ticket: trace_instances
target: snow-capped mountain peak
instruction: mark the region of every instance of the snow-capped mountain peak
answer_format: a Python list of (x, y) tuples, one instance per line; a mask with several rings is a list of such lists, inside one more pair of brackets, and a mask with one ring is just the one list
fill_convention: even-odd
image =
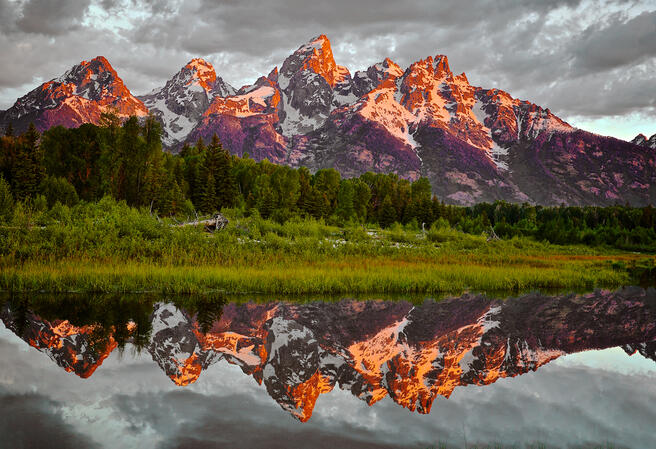
[(328, 84), (333, 88), (339, 83), (351, 75), (346, 67), (337, 65), (334, 59), (330, 42), (325, 35), (320, 35), (312, 39), (307, 43), (301, 46), (291, 55), (284, 62), (281, 69), (281, 77), (280, 84), (283, 89), (287, 88), (287, 83), (296, 73), (309, 70), (323, 77)]
[(70, 69), (60, 76), (43, 84), (17, 100), (13, 106), (2, 114), (0, 122), (12, 123), (15, 129), (20, 132), (33, 122), (40, 131), (54, 126), (61, 125), (68, 127), (75, 127), (85, 123), (98, 123), (102, 113), (110, 111), (115, 112), (120, 118), (132, 115), (145, 116), (148, 112), (143, 103), (132, 95), (106, 58), (99, 56), (89, 61), (83, 61)]
[(192, 73), (192, 77), (189, 81), (189, 83), (197, 83), (209, 92), (213, 89), (216, 78), (216, 74), (214, 68), (211, 64), (200, 58), (194, 58), (184, 66), (183, 70), (187, 70)]
[(101, 113), (111, 108), (123, 116), (153, 113), (163, 124), (163, 143), (167, 149), (176, 150), (185, 143), (210, 138), (216, 133), (226, 149), (237, 156), (248, 152), (252, 157), (295, 166), (304, 165), (312, 170), (333, 167), (349, 178), (369, 171), (391, 173), (412, 180), (424, 175), (430, 179), (434, 193), (445, 202), (465, 205), (496, 200), (545, 204), (609, 205), (621, 200), (640, 206), (655, 202), (656, 154), (643, 148), (656, 148), (656, 137), (639, 136), (631, 143), (596, 135), (572, 127), (548, 109), (513, 97), (502, 89), (474, 87), (464, 73), (455, 76), (445, 55), (428, 56), (403, 68), (387, 58), (351, 75), (347, 68), (336, 64), (329, 39), (321, 34), (297, 48), (277, 67), (256, 81), (237, 90), (220, 78), (207, 60), (193, 58), (163, 86), (142, 97), (145, 105), (131, 95), (104, 57), (82, 63), (18, 100), (10, 110), (0, 113), (0, 128), (12, 123), (19, 133), (33, 120), (41, 130), (60, 124), (71, 128), (87, 122), (97, 123)]
[(167, 146), (172, 146), (184, 140), (198, 122), (214, 98), (235, 95), (235, 89), (218, 76), (211, 64), (200, 58), (194, 58), (183, 67), (162, 87), (140, 97), (151, 112), (159, 119), (162, 124), (163, 143)]
[(652, 149), (656, 149), (656, 133), (649, 138), (648, 138), (643, 134), (638, 134), (631, 142), (635, 144), (636, 145)]

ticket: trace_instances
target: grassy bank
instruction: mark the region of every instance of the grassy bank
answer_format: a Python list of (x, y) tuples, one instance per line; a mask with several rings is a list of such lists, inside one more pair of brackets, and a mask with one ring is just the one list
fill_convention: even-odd
[(562, 265), (544, 258), (541, 267), (512, 264), (492, 266), (459, 263), (455, 260), (442, 264), (426, 260), (397, 260), (380, 257), (369, 259), (357, 257), (346, 257), (337, 261), (315, 262), (297, 259), (249, 267), (237, 265), (165, 265), (116, 260), (99, 263), (90, 261), (68, 260), (46, 264), (31, 262), (12, 267), (4, 267), (0, 279), (0, 287), (13, 291), (28, 291), (41, 290), (57, 292), (65, 291), (112, 292), (152, 291), (166, 293), (201, 293), (209, 291), (223, 291), (235, 293), (303, 294), (374, 293), (432, 293), (458, 291), (467, 289), (517, 291), (540, 288), (591, 288), (597, 286), (618, 286), (628, 282), (628, 274), (613, 269), (603, 262), (579, 261)]
[(291, 294), (388, 293), (437, 293), (466, 290), (588, 289), (595, 287), (615, 287), (631, 282), (630, 271), (633, 267), (649, 267), (654, 265), (654, 255), (627, 254), (608, 249), (551, 245), (524, 238), (488, 241), (485, 235), (472, 235), (457, 231), (442, 223), (426, 231), (398, 226), (386, 230), (365, 228), (360, 225), (338, 228), (313, 220), (294, 220), (283, 224), (229, 212), (230, 224), (225, 230), (211, 234), (198, 227), (180, 227), (106, 198), (98, 203), (70, 207), (62, 206), (40, 213), (31, 211), (16, 215), (11, 225), (0, 228), (0, 289), (12, 291), (47, 291), (199, 293), (213, 291), (237, 293)]

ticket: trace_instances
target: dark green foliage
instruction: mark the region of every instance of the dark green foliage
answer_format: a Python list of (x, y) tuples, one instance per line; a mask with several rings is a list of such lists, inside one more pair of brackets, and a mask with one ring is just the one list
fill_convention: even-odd
[(37, 194), (39, 190), (39, 186), (45, 175), (45, 168), (43, 162), (43, 155), (38, 143), (39, 135), (33, 124), (30, 124), (29, 130), (18, 139), (14, 139), (15, 155), (11, 169), (11, 181), (16, 198), (20, 200), (25, 200)]
[(44, 153), (44, 162), (46, 170), (49, 175), (67, 179), (75, 188), (81, 199), (92, 201), (99, 199), (103, 193), (103, 165), (101, 160), (103, 144), (101, 129), (93, 125), (86, 124), (76, 129), (67, 129), (60, 126), (52, 128), (44, 133), (41, 140), (41, 148)]
[(207, 147), (201, 139), (194, 145), (185, 145), (178, 156), (164, 153), (161, 148), (159, 123), (152, 117), (140, 122), (135, 116), (122, 123), (114, 114), (103, 114), (100, 126), (86, 124), (76, 129), (52, 128), (40, 137), (33, 125), (24, 135), (16, 136), (9, 130), (0, 139), (0, 174), (6, 182), (0, 185), (0, 215), (8, 221), (13, 209), (24, 211), (23, 205), (30, 204), (31, 209), (75, 204), (79, 200), (94, 202), (108, 195), (131, 206), (143, 207), (161, 216), (177, 215), (191, 218), (196, 210), (209, 214), (225, 208), (235, 208), (248, 215), (253, 214), (283, 223), (295, 217), (309, 217), (335, 224), (366, 223), (388, 227), (400, 222), (408, 229), (431, 231), (438, 242), (444, 227), (430, 228), (436, 221), (458, 231), (476, 235), (496, 233), (500, 238), (527, 237), (558, 244), (603, 245), (633, 251), (656, 251), (656, 211), (653, 207), (635, 208), (624, 206), (604, 207), (546, 207), (502, 202), (484, 203), (469, 207), (446, 205), (433, 195), (429, 181), (425, 177), (412, 182), (391, 174), (366, 173), (358, 178), (344, 179), (333, 169), (322, 169), (313, 174), (305, 167), (295, 169), (249, 158), (232, 156), (222, 146), (216, 135)]
[(207, 177), (204, 182), (204, 193), (203, 193), (200, 205), (200, 210), (205, 213), (213, 213), (218, 211), (218, 202), (216, 194), (216, 184), (214, 174), (210, 172), (207, 175)]
[(65, 205), (72, 206), (78, 203), (79, 199), (75, 187), (64, 178), (51, 176), (48, 176), (41, 184), (40, 189), (47, 201), (48, 207), (52, 208), (57, 201)]
[(337, 203), (337, 208), (336, 213), (343, 222), (345, 222), (353, 218), (355, 214), (355, 204), (354, 206), (355, 191), (352, 180), (341, 180)]
[(12, 194), (9, 185), (0, 174), (0, 222), (6, 222), (10, 221), (13, 215), (14, 202)]
[(393, 205), (389, 195), (384, 199), (380, 208), (379, 218), (378, 221), (381, 226), (385, 227), (389, 226), (397, 220), (397, 212)]

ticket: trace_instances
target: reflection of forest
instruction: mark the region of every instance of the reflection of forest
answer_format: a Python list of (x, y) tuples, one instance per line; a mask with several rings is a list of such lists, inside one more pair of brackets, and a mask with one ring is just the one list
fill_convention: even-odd
[[(120, 350), (128, 342), (139, 350), (148, 345), (151, 329), (151, 317), (153, 310), (153, 305), (159, 298), (149, 295), (79, 295), (75, 294), (37, 295), (21, 294), (2, 299), (4, 313), (9, 313), (13, 325), (12, 329), (19, 335), (24, 335), (33, 319), (51, 323), (55, 326), (66, 320), (72, 328), (84, 329), (90, 349), (104, 352), (112, 339)], [(180, 299), (173, 302), (177, 307), (184, 308), (196, 321), (201, 330), (207, 331), (211, 323), (220, 319), (223, 306), (227, 300), (221, 295)]]

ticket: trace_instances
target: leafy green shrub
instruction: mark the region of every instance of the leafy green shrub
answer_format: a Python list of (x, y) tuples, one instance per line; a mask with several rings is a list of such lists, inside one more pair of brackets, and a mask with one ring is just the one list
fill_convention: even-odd
[(48, 176), (47, 178), (43, 180), (40, 186), (40, 189), (47, 201), (48, 207), (52, 207), (57, 202), (70, 206), (77, 204), (79, 200), (74, 186), (67, 180), (61, 177)]
[(361, 227), (357, 226), (347, 227), (344, 231), (344, 239), (349, 242), (358, 243), (367, 242), (371, 240), (371, 236), (367, 232), (366, 230)]
[(390, 241), (397, 243), (410, 243), (415, 241), (415, 235), (406, 231), (403, 226), (398, 223), (394, 223), (389, 229), (387, 234)]
[(432, 224), (426, 235), (428, 239), (433, 242), (440, 243), (445, 242), (449, 240), (454, 240), (458, 238), (461, 233), (451, 228), (447, 220), (440, 218)]

